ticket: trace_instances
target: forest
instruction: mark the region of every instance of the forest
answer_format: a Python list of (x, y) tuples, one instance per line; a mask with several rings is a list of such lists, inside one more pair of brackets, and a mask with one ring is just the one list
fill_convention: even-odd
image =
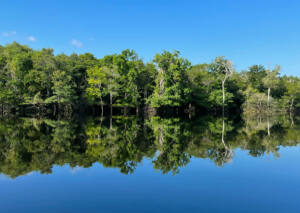
[(66, 55), (62, 54), (55, 55), (53, 49), (34, 50), (30, 47), (14, 42), (0, 47), (0, 101), (2, 114), (9, 112), (17, 112), (25, 109), (29, 109), (35, 112), (70, 113), (91, 108), (102, 114), (109, 108), (133, 109), (137, 112), (141, 109), (167, 110), (172, 109), (181, 110), (185, 112), (218, 112), (224, 109), (228, 111), (251, 112), (295, 112), (300, 109), (300, 77), (280, 75), (281, 67), (267, 68), (263, 65), (254, 65), (243, 71), (236, 71), (232, 62), (224, 57), (217, 57), (210, 63), (192, 65), (190, 61), (180, 56), (178, 51), (170, 52), (166, 51), (156, 54), (151, 62), (146, 63), (132, 50), (125, 50), (118, 54), (107, 55), (102, 58), (96, 58), (92, 53)]

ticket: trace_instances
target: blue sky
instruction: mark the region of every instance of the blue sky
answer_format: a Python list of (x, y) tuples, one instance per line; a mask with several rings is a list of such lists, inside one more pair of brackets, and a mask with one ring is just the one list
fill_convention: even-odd
[(40, 1), (28, 0), (3, 0), (0, 7), (0, 44), (4, 45), (15, 40), (23, 44), (27, 44), (36, 49), (47, 47), (55, 48), (55, 53), (64, 53), (69, 54), (73, 52), (79, 53), (90, 52), (96, 56), (101, 57), (107, 54), (116, 53), (127, 48), (133, 49), (146, 61), (150, 61), (155, 54), (164, 50), (179, 50), (183, 57), (187, 58), (194, 64), (199, 63), (210, 62), (217, 56), (224, 56), (233, 61), (238, 71), (255, 64), (262, 64), (269, 68), (277, 64), (283, 66), (282, 74), (296, 75), (300, 76), (300, 1), (294, 0), (210, 0), (203, 1), (199, 0), (98, 0), (75, 1), (63, 0)]

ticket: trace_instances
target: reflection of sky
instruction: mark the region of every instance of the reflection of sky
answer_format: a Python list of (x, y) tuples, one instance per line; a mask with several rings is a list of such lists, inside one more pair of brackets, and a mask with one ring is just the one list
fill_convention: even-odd
[[(11, 179), (12, 178), (8, 176), (3, 174), (0, 174), (0, 181), (3, 180), (11, 180), (14, 181)], [(30, 176), (34, 174), (35, 173), (37, 173), (33, 171), (31, 172), (30, 172), (22, 176)]]
[(300, 178), (299, 161), (300, 163), (299, 146), (280, 149), (281, 158), (275, 158), (270, 154), (266, 156), (256, 158), (249, 156), (248, 152), (237, 149), (232, 163), (226, 164), (222, 167), (217, 167), (208, 159), (202, 159), (192, 158), (190, 163), (185, 167), (180, 169), (180, 173), (174, 176), (170, 174), (164, 175), (158, 172), (154, 172), (151, 159), (144, 160), (132, 175), (121, 174), (117, 168), (105, 168), (97, 163), (89, 168), (79, 168), (72, 169), (68, 166), (54, 166), (52, 175), (45, 175), (35, 172), (29, 176), (22, 176), (10, 181), (5, 181), (1, 177), (0, 182), (1, 193), (0, 198), (1, 209), (5, 212), (24, 212), (24, 208), (30, 212), (152, 212), (252, 212), (299, 212)]
[(5, 175), (1, 174), (0, 175), (0, 181), (3, 180), (11, 180), (11, 178)]
[(75, 166), (77, 167), (70, 168), (70, 170), (71, 174), (75, 175), (76, 174), (80, 172), (80, 170), (81, 172), (83, 168), (81, 167)]

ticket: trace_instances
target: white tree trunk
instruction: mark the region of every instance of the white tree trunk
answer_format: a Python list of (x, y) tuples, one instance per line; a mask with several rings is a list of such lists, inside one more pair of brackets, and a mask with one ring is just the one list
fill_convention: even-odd
[(290, 108), (290, 112), (292, 112), (294, 108), (294, 98), (292, 98), (291, 101)]
[(270, 107), (270, 96), (271, 88), (268, 88), (268, 107)]
[(222, 82), (222, 92), (223, 98), (222, 103), (224, 108), (225, 100), (225, 83), (226, 79), (225, 78)]
[(112, 116), (112, 92), (110, 92), (110, 116)]

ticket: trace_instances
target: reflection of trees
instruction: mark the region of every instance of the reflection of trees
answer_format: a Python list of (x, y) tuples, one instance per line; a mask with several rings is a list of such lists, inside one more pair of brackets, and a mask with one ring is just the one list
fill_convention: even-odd
[[(283, 115), (279, 116), (274, 115), (271, 117), (259, 115), (257, 117), (251, 116), (244, 117), (246, 124), (244, 127), (239, 129), (239, 139), (241, 142), (241, 148), (249, 151), (250, 155), (255, 157), (262, 156), (265, 154), (273, 153), (277, 157), (279, 157), (279, 152), (280, 146), (294, 146), (300, 143), (299, 125), (291, 127), (290, 120)], [(290, 137), (292, 134), (292, 139)]]
[(87, 147), (86, 154), (90, 157), (101, 163), (106, 167), (115, 167), (120, 168), (122, 173), (132, 173), (135, 169), (138, 163), (141, 162), (144, 156), (151, 157), (154, 155), (155, 151), (151, 143), (148, 139), (148, 133), (146, 128), (141, 125), (135, 117), (118, 117), (113, 120), (115, 121), (113, 126), (109, 128), (106, 126), (100, 126), (96, 119), (88, 122), (86, 126), (87, 140)]
[(208, 158), (212, 160), (216, 165), (221, 166), (225, 163), (231, 162), (233, 155), (233, 149), (232, 147), (236, 146), (235, 142), (232, 138), (235, 134), (235, 130), (232, 124), (232, 121), (230, 121), (225, 118), (218, 118), (208, 117), (207, 120), (200, 125), (199, 122), (195, 125), (196, 129), (193, 132), (194, 137), (192, 142), (189, 147), (189, 153), (195, 157)]
[[(35, 119), (28, 119), (24, 120), (12, 120), (1, 122), (0, 135), (1, 140), (0, 143), (0, 172), (14, 177), (33, 171), (39, 171), (42, 173), (51, 173), (51, 169), (54, 164), (62, 165), (68, 162), (69, 154), (72, 154), (71, 149), (74, 148), (71, 143), (75, 128), (71, 122), (66, 122), (60, 121), (52, 122), (48, 121), (51, 125), (46, 124), (47, 121), (43, 122)], [(65, 159), (62, 162), (61, 159)]]
[(157, 117), (152, 117), (148, 124), (151, 128), (155, 137), (155, 144), (157, 148), (158, 152), (157, 158), (153, 161), (155, 169), (158, 169), (165, 173), (172, 171), (174, 174), (178, 172), (179, 167), (183, 167), (189, 162), (190, 156), (185, 150), (186, 149), (190, 134), (191, 133), (188, 128), (185, 128), (185, 123), (181, 122), (178, 118), (164, 119)]
[(217, 119), (208, 116), (191, 122), (192, 121), (181, 120), (177, 118), (165, 119), (154, 117), (150, 120), (149, 125), (152, 129), (156, 139), (155, 142), (158, 152), (156, 159), (154, 159), (154, 167), (160, 170), (164, 173), (171, 171), (174, 173), (178, 172), (180, 167), (182, 167), (189, 163), (191, 157), (209, 158), (216, 163), (214, 164), (221, 166), (225, 163), (230, 162), (233, 156), (233, 150), (230, 146), (235, 146), (235, 142), (229, 143), (231, 140), (234, 133), (234, 127), (232, 126), (232, 122), (222, 118)]
[(81, 122), (74, 120), (63, 120), (13, 119), (0, 120), (0, 172), (13, 178), (34, 171), (38, 171), (42, 173), (51, 173), (53, 165), (63, 165), (68, 164), (72, 167), (89, 167), (98, 162), (107, 167), (119, 168), (122, 173), (132, 173), (145, 157), (152, 158), (154, 168), (165, 173), (171, 172), (178, 173), (180, 168), (188, 164), (191, 157), (211, 159), (218, 167), (232, 161), (234, 151), (237, 147), (248, 151), (251, 156), (259, 157), (269, 153), (279, 156), (278, 152), (281, 147), (298, 145), (300, 141), (300, 120), (296, 116), (292, 119), (288, 116), (257, 117), (253, 116), (244, 117), (242, 121), (237, 122), (228, 118), (202, 117), (193, 121), (176, 118), (167, 118), (153, 117), (145, 122), (135, 117), (115, 117), (111, 119), (91, 118)]

